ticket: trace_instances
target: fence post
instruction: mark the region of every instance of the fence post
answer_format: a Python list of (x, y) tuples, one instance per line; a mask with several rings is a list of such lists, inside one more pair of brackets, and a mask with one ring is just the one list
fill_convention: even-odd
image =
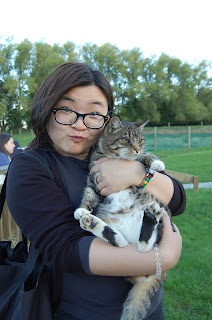
[(188, 126), (188, 148), (191, 148), (191, 128), (192, 127)]
[(157, 148), (157, 127), (154, 127), (154, 149), (156, 152)]

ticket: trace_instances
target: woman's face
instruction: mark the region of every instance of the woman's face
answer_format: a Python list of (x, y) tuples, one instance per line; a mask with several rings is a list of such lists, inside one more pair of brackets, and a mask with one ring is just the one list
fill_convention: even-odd
[[(75, 123), (71, 125), (63, 125), (56, 122), (53, 111), (50, 117), (48, 128), (48, 134), (51, 139), (53, 144), (53, 148), (59, 153), (65, 156), (71, 156), (82, 160), (85, 159), (88, 154), (90, 149), (96, 142), (101, 132), (105, 128), (95, 129), (91, 129), (86, 127), (83, 122), (83, 120), (80, 116)], [(55, 109), (66, 107), (81, 114), (96, 112), (102, 115), (107, 115), (108, 107), (107, 100), (101, 90), (96, 86), (86, 86), (84, 87), (77, 87), (70, 90), (59, 100), (55, 107)]]
[(5, 150), (6, 150), (8, 154), (12, 154), (14, 150), (15, 146), (13, 138), (12, 137), (4, 144)]

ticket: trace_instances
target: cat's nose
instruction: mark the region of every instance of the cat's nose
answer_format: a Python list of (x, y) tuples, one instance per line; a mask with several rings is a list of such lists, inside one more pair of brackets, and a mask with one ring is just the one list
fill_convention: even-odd
[(140, 149), (139, 148), (135, 148), (133, 149), (137, 152), (135, 153), (139, 153), (140, 151)]

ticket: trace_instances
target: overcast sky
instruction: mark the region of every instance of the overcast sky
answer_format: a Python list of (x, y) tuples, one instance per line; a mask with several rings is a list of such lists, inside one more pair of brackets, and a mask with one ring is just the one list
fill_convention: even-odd
[(89, 42), (99, 46), (107, 42), (117, 46), (121, 49), (131, 49), (138, 46), (146, 58), (152, 55), (158, 56), (163, 52), (173, 57), (195, 64), (205, 59), (212, 61), (212, 0), (104, 0), (59, 0), (55, 1), (45, 0), (38, 0), (34, 1), (30, 0), (2, 0), (0, 7), (1, 12), (0, 25), (0, 41), (4, 42), (5, 38), (13, 36), (15, 42), (19, 43), (26, 38), (33, 42), (41, 40), (50, 44), (58, 43), (62, 44), (68, 41), (72, 41), (79, 46)]

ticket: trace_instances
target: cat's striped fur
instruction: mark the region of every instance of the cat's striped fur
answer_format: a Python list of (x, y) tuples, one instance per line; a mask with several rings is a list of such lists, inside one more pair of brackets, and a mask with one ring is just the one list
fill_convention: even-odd
[[(80, 220), (81, 227), (115, 246), (123, 247), (131, 243), (137, 244), (140, 251), (145, 252), (151, 249), (155, 243), (160, 241), (162, 230), (162, 222), (161, 218), (165, 209), (169, 213), (169, 208), (143, 189), (139, 189), (134, 186), (122, 191), (110, 195), (106, 197), (101, 196), (96, 187), (96, 174), (89, 175), (86, 189), (85, 190), (80, 208), (75, 211), (75, 218)], [(144, 163), (147, 167), (161, 172), (165, 167), (163, 162), (150, 153), (144, 153), (144, 148), (145, 140), (142, 132), (147, 120), (135, 123), (121, 123), (117, 117), (111, 119), (99, 140), (96, 148), (91, 157), (91, 167), (93, 161), (105, 156), (111, 158), (134, 160), (138, 160)], [(130, 277), (130, 281), (134, 284), (124, 304), (121, 320), (140, 320), (145, 318), (151, 303), (151, 297), (159, 288), (165, 277), (164, 272), (159, 280), (155, 275), (135, 277)], [(94, 216), (90, 213), (96, 208)]]

